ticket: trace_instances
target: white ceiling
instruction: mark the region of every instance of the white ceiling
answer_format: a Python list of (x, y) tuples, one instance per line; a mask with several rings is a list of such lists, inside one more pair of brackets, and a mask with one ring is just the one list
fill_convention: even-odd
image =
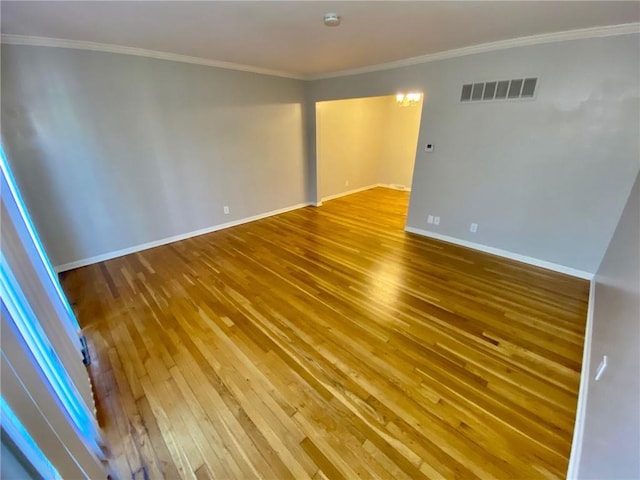
[[(1, 1), (1, 33), (86, 41), (145, 49), (251, 66), (306, 77), (390, 62), (470, 46), (520, 37), (592, 27), (640, 22), (640, 2), (591, 1), (547, 2), (499, 2), (309, 1), (282, 2), (262, 1), (191, 2), (187, 1)], [(342, 18), (342, 25), (335, 28), (324, 27), (322, 19), (325, 12), (337, 12)]]

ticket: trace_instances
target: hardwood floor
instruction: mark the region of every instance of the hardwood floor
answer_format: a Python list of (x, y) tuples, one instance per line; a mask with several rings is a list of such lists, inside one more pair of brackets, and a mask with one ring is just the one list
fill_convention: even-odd
[(403, 232), (408, 193), (379, 188), (327, 202), (322, 208), (309, 207), (64, 273), (62, 281), (89, 341), (94, 358), (91, 370), (97, 394), (100, 419), (112, 450), (113, 462), (123, 478), (294, 478), (510, 478), (565, 477), (576, 410), (589, 282)]

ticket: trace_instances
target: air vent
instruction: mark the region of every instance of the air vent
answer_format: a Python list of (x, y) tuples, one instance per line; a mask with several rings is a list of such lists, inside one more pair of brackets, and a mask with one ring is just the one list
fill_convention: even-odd
[(521, 95), (522, 98), (532, 98), (534, 95), (537, 82), (537, 78), (528, 78), (524, 80), (524, 82)]
[(467, 85), (463, 85), (461, 97), (461, 101), (469, 101), (471, 98), (472, 89), (473, 85), (469, 84), (465, 84)]
[(536, 92), (537, 78), (524, 78), (509, 80), (491, 81), (483, 83), (472, 83), (463, 85), (460, 100), (462, 102), (471, 102), (501, 100), (509, 100), (533, 98)]

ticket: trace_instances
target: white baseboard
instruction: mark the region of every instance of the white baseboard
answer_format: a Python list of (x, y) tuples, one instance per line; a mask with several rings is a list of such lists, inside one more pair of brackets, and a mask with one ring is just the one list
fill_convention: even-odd
[(279, 209), (217, 225), (185, 233), (142, 244), (84, 259), (79, 260), (54, 267), (54, 270), (58, 273), (108, 260), (133, 253), (178, 241), (247, 223), (312, 205), (314, 203), (302, 203), (292, 206)]
[(405, 191), (411, 192), (411, 188), (403, 185), (395, 184), (378, 184), (379, 187), (382, 187), (396, 190)]
[(331, 200), (356, 193), (378, 187), (380, 187), (403, 191), (411, 191), (411, 188), (405, 186), (393, 184), (383, 184), (379, 183), (377, 184), (373, 184), (363, 187), (356, 189), (351, 190), (328, 196), (322, 197), (320, 202), (318, 202), (312, 205), (318, 206), (322, 206), (322, 202)]
[(367, 186), (335, 194), (327, 196), (321, 198), (320, 205), (322, 202), (332, 200), (338, 198), (356, 193), (374, 188), (378, 187), (380, 184), (372, 184)]
[(594, 316), (596, 279), (591, 279), (585, 335), (582, 364), (578, 399), (572, 444), (567, 474), (566, 476), (567, 480), (577, 480), (579, 477), (579, 466), (581, 458), (588, 392), (590, 380), (590, 373), (589, 369), (590, 363), (592, 335)]
[(406, 226), (405, 231), (466, 247), (517, 261), (531, 265), (547, 269), (572, 276), (588, 280), (592, 279), (595, 274), (592, 273), (557, 264), (512, 252), (448, 236), (412, 227)]

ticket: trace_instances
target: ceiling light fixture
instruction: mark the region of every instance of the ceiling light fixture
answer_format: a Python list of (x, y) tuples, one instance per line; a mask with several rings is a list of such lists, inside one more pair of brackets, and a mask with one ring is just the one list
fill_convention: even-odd
[(334, 13), (326, 13), (324, 16), (324, 23), (326, 26), (333, 27), (340, 25), (340, 22), (341, 18), (338, 14)]
[(399, 106), (404, 107), (409, 106), (413, 106), (417, 105), (420, 101), (422, 97), (422, 93), (408, 93), (406, 94), (400, 93), (396, 95), (396, 100)]

